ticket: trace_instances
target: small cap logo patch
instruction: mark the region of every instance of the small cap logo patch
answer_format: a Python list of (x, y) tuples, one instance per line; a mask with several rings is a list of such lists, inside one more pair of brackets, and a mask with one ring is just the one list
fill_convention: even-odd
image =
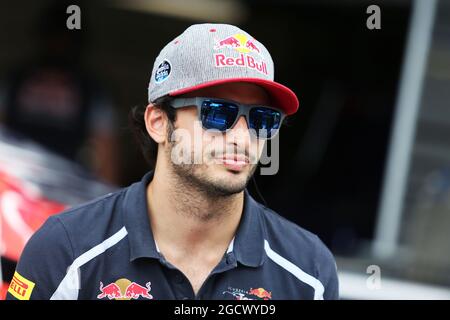
[(171, 71), (171, 65), (169, 61), (168, 60), (164, 60), (158, 67), (155, 73), (155, 80), (156, 84), (159, 84), (166, 80), (167, 80), (170, 75)]

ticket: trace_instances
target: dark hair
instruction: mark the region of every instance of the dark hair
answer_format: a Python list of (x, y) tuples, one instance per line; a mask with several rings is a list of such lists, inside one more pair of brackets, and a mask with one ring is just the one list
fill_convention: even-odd
[[(153, 168), (155, 167), (158, 148), (158, 144), (154, 141), (148, 133), (146, 128), (144, 116), (147, 105), (139, 105), (133, 107), (130, 112), (128, 118), (129, 125), (132, 132), (142, 152), (145, 159), (149, 165)], [(170, 104), (170, 100), (166, 98), (158, 99), (154, 104), (155, 107), (160, 109), (166, 114), (169, 121), (172, 127), (176, 119), (176, 110)]]

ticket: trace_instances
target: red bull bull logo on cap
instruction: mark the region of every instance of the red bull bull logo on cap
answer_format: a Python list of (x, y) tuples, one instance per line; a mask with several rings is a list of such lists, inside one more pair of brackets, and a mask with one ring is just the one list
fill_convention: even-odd
[(96, 298), (101, 299), (107, 298), (110, 300), (125, 300), (138, 299), (141, 297), (147, 299), (153, 299), (153, 297), (150, 293), (151, 287), (151, 282), (147, 282), (145, 286), (142, 286), (135, 282), (131, 282), (130, 280), (122, 278), (113, 283), (104, 286), (102, 282), (100, 282), (100, 288), (99, 286), (100, 293)]
[(216, 44), (214, 47), (215, 51), (224, 48), (231, 48), (241, 53), (246, 53), (253, 52), (257, 53), (261, 55), (261, 52), (255, 42), (255, 39), (249, 39), (246, 35), (242, 34), (236, 34), (221, 40), (216, 40)]
[[(235, 34), (233, 35), (221, 40), (216, 40), (215, 50), (220, 50), (226, 48), (230, 48), (240, 53), (239, 57), (228, 56), (224, 54), (214, 54), (215, 67), (228, 67), (235, 66), (246, 67), (250, 69), (253, 69), (263, 74), (268, 75), (267, 65), (261, 53), (260, 49), (255, 42), (255, 39), (249, 39), (245, 34)], [(261, 60), (255, 58), (254, 56), (248, 55), (248, 53), (257, 53), (261, 58)]]

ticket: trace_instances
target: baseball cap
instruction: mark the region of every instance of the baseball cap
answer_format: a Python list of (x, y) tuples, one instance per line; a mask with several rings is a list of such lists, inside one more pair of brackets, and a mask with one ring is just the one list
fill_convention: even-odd
[(227, 24), (218, 24), (207, 23), (191, 25), (180, 35), (171, 41), (161, 50), (154, 63), (148, 90), (149, 103), (153, 103), (159, 98), (167, 95), (174, 97), (203, 88), (231, 82), (244, 82), (256, 84), (267, 91), (271, 99), (273, 106), (282, 110), (288, 115), (295, 113), (298, 109), (299, 103), (297, 97), (294, 92), (285, 86), (274, 81), (274, 66), (272, 58), (265, 46), (246, 32), (235, 26)]

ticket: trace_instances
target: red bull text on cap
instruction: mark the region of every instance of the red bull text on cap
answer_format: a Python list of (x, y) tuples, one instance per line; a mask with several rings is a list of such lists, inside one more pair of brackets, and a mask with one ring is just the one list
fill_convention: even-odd
[(270, 54), (264, 45), (246, 32), (235, 26), (226, 24), (197, 24), (189, 27), (180, 35), (166, 45), (159, 54), (154, 63), (148, 90), (150, 104), (159, 98), (167, 95), (176, 96), (206, 87), (231, 82), (247, 82), (256, 84), (262, 87), (269, 93), (274, 107), (280, 108), (288, 115), (295, 113), (298, 109), (299, 105), (297, 97), (293, 91), (281, 84), (274, 81), (274, 65)]

